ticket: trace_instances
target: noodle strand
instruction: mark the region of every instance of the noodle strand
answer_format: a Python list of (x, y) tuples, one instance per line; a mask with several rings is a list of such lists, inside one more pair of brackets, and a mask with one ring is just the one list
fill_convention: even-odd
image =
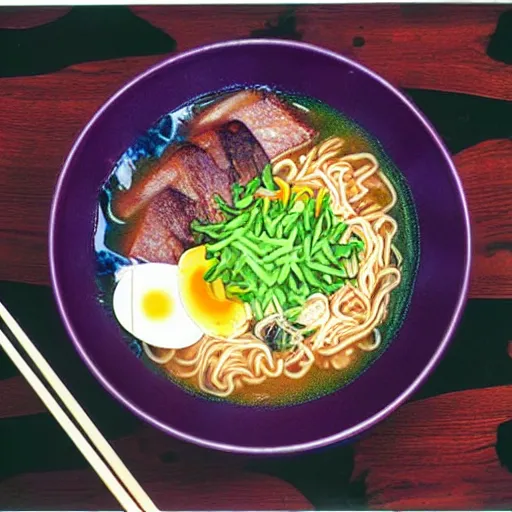
[[(250, 321), (233, 338), (225, 339), (206, 335), (192, 349), (174, 350), (162, 355), (157, 355), (144, 345), (145, 354), (155, 362), (165, 365), (178, 378), (195, 378), (201, 391), (220, 397), (227, 397), (243, 386), (260, 384), (266, 380), (284, 376), (291, 379), (302, 379), (313, 367), (341, 369), (347, 365), (354, 350), (375, 351), (382, 343), (378, 326), (385, 320), (391, 292), (400, 284), (402, 256), (393, 243), (398, 227), (396, 222), (388, 213), (397, 201), (396, 191), (381, 170), (375, 156), (367, 152), (343, 155), (344, 141), (338, 137), (331, 137), (310, 150), (295, 161), (289, 157), (277, 159), (273, 164), (272, 173), (281, 175), (290, 185), (305, 186), (317, 191), (324, 188), (330, 192), (332, 211), (348, 225), (339, 243), (345, 244), (355, 235), (364, 242), (364, 249), (359, 258), (355, 255), (346, 262), (347, 273), (356, 279), (356, 283), (348, 283), (329, 297), (319, 294), (309, 296), (300, 318), (307, 327), (292, 336), (293, 346), (288, 352), (273, 352), (264, 341), (265, 330), (274, 323), (291, 333), (290, 328), (282, 321), (280, 312), (270, 314), (251, 329)], [(384, 205), (372, 191), (376, 186), (388, 200)], [(306, 340), (301, 333), (313, 330)]]

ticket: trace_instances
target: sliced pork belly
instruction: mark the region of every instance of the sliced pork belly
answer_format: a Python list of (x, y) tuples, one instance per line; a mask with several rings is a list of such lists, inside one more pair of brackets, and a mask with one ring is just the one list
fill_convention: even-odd
[(130, 228), (124, 241), (123, 253), (130, 257), (144, 259), (151, 262), (156, 262), (176, 264), (184, 251), (195, 244), (189, 227), (192, 220), (196, 218), (206, 218), (206, 212), (200, 203), (173, 189), (169, 188), (158, 193), (136, 217), (130, 224)]
[(259, 142), (244, 124), (238, 121), (234, 121), (224, 125), (219, 128), (219, 132), (222, 143), (233, 165), (241, 183), (245, 185), (249, 181), (260, 173), (263, 169), (270, 161), (268, 156)]
[(238, 121), (232, 121), (220, 126), (216, 129), (202, 133), (190, 139), (192, 143), (200, 147), (210, 154), (220, 168), (228, 172), (234, 173), (241, 184), (245, 184), (261, 172), (265, 165), (270, 161), (268, 157), (260, 144), (244, 124)]
[(215, 130), (211, 130), (190, 138), (190, 142), (207, 152), (213, 159), (218, 167), (224, 171), (233, 173), (234, 169), (231, 161), (224, 148), (219, 132)]
[(224, 200), (229, 201), (231, 197), (230, 186), (235, 180), (235, 176), (231, 171), (218, 167), (212, 157), (204, 150), (194, 145), (185, 145), (177, 149), (170, 150), (146, 170), (142, 174), (132, 185), (129, 190), (118, 193), (113, 203), (114, 214), (123, 220), (129, 218), (142, 208), (154, 197), (167, 188), (171, 187), (197, 202), (207, 211), (209, 219), (214, 220), (218, 218), (213, 195), (218, 193)]
[(316, 136), (316, 132), (302, 120), (299, 111), (281, 101), (276, 94), (263, 91), (245, 90), (236, 93), (207, 108), (191, 122), (190, 129), (192, 137), (215, 128), (229, 121), (240, 121), (246, 126), (258, 141), (270, 159), (306, 145)]

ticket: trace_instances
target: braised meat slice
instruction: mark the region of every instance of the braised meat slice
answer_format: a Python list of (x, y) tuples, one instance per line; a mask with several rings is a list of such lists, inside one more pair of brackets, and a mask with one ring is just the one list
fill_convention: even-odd
[(231, 171), (219, 168), (211, 156), (204, 150), (196, 146), (188, 144), (175, 149), (170, 149), (156, 162), (145, 169), (128, 190), (118, 193), (113, 203), (113, 210), (115, 215), (122, 219), (128, 219), (148, 203), (151, 199), (164, 190), (171, 187), (197, 202), (207, 211), (208, 218), (212, 220), (218, 219), (218, 216), (213, 195), (218, 193), (224, 200), (229, 201), (231, 196), (230, 191), (231, 184), (236, 180)]
[(123, 253), (129, 257), (144, 259), (151, 262), (156, 262), (176, 264), (184, 251), (195, 244), (189, 227), (192, 220), (196, 218), (206, 218), (206, 211), (202, 208), (201, 203), (197, 202), (180, 192), (171, 188), (167, 188), (155, 195), (143, 210), (139, 212), (129, 225), (129, 229), (124, 241)]
[(266, 164), (270, 161), (268, 157), (260, 144), (244, 124), (238, 121), (232, 121), (218, 127), (217, 129), (208, 131), (191, 138), (191, 142), (200, 147), (210, 154), (219, 167), (227, 172), (234, 173), (238, 181), (244, 185), (249, 181), (260, 173)]
[(190, 142), (207, 152), (215, 162), (218, 167), (226, 172), (234, 173), (234, 169), (230, 159), (224, 148), (219, 132), (215, 130), (209, 130), (211, 131), (204, 132), (194, 137), (190, 138)]
[(308, 144), (316, 135), (315, 130), (302, 120), (298, 110), (280, 100), (276, 94), (265, 91), (243, 90), (232, 95), (207, 108), (191, 121), (190, 130), (192, 137), (215, 128), (229, 121), (239, 121), (243, 123), (259, 142), (270, 159), (299, 148)]

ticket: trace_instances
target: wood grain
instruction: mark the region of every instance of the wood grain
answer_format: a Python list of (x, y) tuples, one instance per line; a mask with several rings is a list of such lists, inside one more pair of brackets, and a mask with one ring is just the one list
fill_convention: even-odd
[(104, 102), (127, 80), (151, 65), (159, 61), (161, 57), (143, 57), (90, 63), (76, 66), (53, 74), (31, 77), (0, 79), (2, 98), (0, 105), (0, 146), (3, 156), (0, 166), (0, 235), (2, 239), (0, 254), (0, 279), (33, 283), (48, 284), (47, 241), (49, 215), (54, 188), (66, 156), (79, 132)]
[[(208, 450), (181, 442), (149, 426), (140, 426), (133, 434), (112, 442), (114, 448), (159, 506), (165, 510), (293, 510), (309, 510), (313, 507), (293, 486), (276, 477), (250, 472), (243, 467), (247, 459), (240, 456)], [(111, 496), (91, 469), (76, 469), (72, 460), (66, 462), (65, 456), (56, 464), (67, 465), (66, 470), (52, 471), (52, 463), (44, 460), (46, 454), (42, 452), (30, 463), (37, 468), (46, 467), (46, 471), (42, 473), (30, 471), (3, 479), (1, 473), (10, 469), (0, 464), (0, 505), (2, 509), (11, 508), (19, 509), (50, 508), (57, 511), (56, 503), (65, 504), (61, 509), (118, 509)], [(0, 418), (35, 414), (46, 410), (20, 376), (0, 381)], [(62, 450), (67, 438), (59, 429), (59, 435), (47, 440), (53, 443), (55, 450)], [(7, 432), (8, 436), (3, 438), (2, 442), (13, 442), (15, 435)], [(7, 459), (21, 470), (24, 465)], [(18, 453), (22, 457), (24, 452), (20, 449)]]
[(13, 29), (24, 29), (37, 26), (54, 21), (59, 18), (65, 15), (71, 9), (68, 7), (45, 7), (41, 8), (29, 7), (3, 7), (0, 11), (0, 28)]
[(512, 506), (512, 474), (500, 466), (495, 449), (497, 426), (512, 417), (512, 385), (491, 388), (452, 393), (408, 404), (400, 409), (387, 420), (372, 431), (369, 436), (357, 444), (354, 478), (365, 477), (368, 504), (370, 508), (404, 510), (502, 509), (509, 510)]
[[(401, 6), (397, 5), (319, 6), (194, 6), (152, 7), (143, 5), (130, 8), (133, 12), (176, 39), (179, 51), (222, 40), (250, 37), (284, 37), (314, 43), (356, 59), (399, 87), (454, 92), (512, 101), (512, 68), (489, 57), (486, 51), (499, 17), (508, 6)], [(366, 480), (368, 504), (371, 508), (426, 509), (512, 508), (512, 475), (500, 466), (495, 453), (496, 425), (512, 417), (512, 385), (459, 392), (411, 403), (403, 407), (356, 445), (356, 465), (352, 481)], [(56, 177), (76, 135), (99, 107), (129, 79), (165, 57), (161, 55), (92, 62), (73, 66), (53, 74), (0, 80), (0, 238), (0, 280), (48, 284), (47, 247), (47, 222)], [(162, 509), (309, 510), (313, 506), (294, 487), (276, 478), (247, 471), (245, 458), (209, 451), (177, 441), (148, 426), (129, 426), (130, 435), (114, 441), (115, 447)], [(472, 218), (474, 262), (470, 293), (472, 297), (512, 297), (512, 227), (509, 213), (512, 209), (512, 140), (488, 140), (461, 152), (454, 158), (465, 187)], [(0, 482), (1, 508), (53, 508), (59, 503), (62, 509), (114, 509), (118, 508), (91, 470), (35, 472), (37, 468)], [(42, 413), (45, 409), (19, 376), (0, 381), (0, 418), (8, 418), (2, 425), (29, 420), (20, 416)], [(0, 11), (0, 28), (32, 27), (63, 15), (64, 10), (13, 11), (4, 9)], [(99, 421), (126, 424), (106, 410), (110, 403), (94, 410)], [(70, 460), (62, 456), (56, 466), (63, 469)], [(63, 448), (66, 438), (60, 431), (62, 438), (54, 449)], [(42, 460), (39, 467), (44, 468), (48, 461)]]
[[(226, 471), (223, 467), (204, 468), (199, 462), (194, 468), (177, 464), (156, 465), (150, 470), (137, 468), (136, 477), (161, 510), (312, 510), (312, 506), (293, 486), (274, 477), (240, 471)], [(119, 510), (117, 504), (92, 470), (72, 470), (24, 474), (8, 479), (0, 484), (1, 505), (3, 509), (48, 510)]]
[[(0, 165), (0, 234), (2, 238), (0, 253), (0, 279), (38, 284), (49, 284), (47, 256), (47, 226), (54, 185), (66, 155), (79, 131), (103, 101), (116, 91), (129, 75), (142, 71), (148, 64), (148, 58), (131, 58), (129, 70), (125, 60), (89, 63), (46, 76), (6, 79), (2, 81), (4, 97), (0, 105), (0, 145), (3, 155)], [(482, 143), (457, 155), (454, 159), (465, 186), (474, 228), (474, 262), (470, 293), (471, 297), (512, 297), (512, 270), (509, 241), (512, 232), (507, 212), (510, 206), (512, 147), (510, 141), (502, 140)]]
[[(76, 352), (63, 326), (49, 288), (18, 283), (0, 282), (0, 296), (3, 304), (9, 309), (75, 396), (91, 415), (100, 421), (99, 426), (114, 439), (132, 432), (138, 421), (130, 412), (119, 404), (94, 378)], [(446, 354), (429, 379), (414, 396), (414, 400), (425, 399), (442, 393), (512, 384), (512, 325), (509, 320), (512, 309), (512, 300), (499, 300), (473, 299), (468, 302), (458, 328)], [(43, 405), (35, 398), (31, 389), (23, 380), (6, 356), (0, 350), (0, 418), (34, 415), (44, 410)], [(31, 307), (25, 307), (29, 296)], [(481, 351), (485, 345), (485, 358)]]
[(512, 140), (493, 140), (484, 142), (461, 152), (455, 158), (455, 163), (461, 175), (471, 216), (474, 259), (470, 290), (470, 295), (481, 297), (512, 297), (512, 219), (510, 215), (512, 208)]
[[(360, 484), (361, 470), (354, 474), (353, 483), (349, 482), (353, 464), (353, 451), (358, 449), (358, 444), (338, 448), (333, 447), (310, 458), (305, 456), (293, 459), (257, 460), (245, 457), (211, 451), (179, 441), (142, 423), (121, 406), (94, 380), (70, 344), (60, 322), (48, 288), (2, 282), (0, 286), (1, 299), (17, 318), (72, 392), (91, 416), (137, 476), (145, 477), (150, 487), (154, 480), (157, 493), (160, 480), (165, 478), (171, 483), (186, 486), (195, 496), (197, 482), (222, 475), (222, 479), (231, 480), (233, 474), (243, 473), (247, 479), (251, 479), (248, 469), (280, 478), (293, 484), (318, 510), (357, 509), (364, 503), (364, 486)], [(84, 495), (96, 496), (88, 508), (107, 507), (101, 486), (88, 471), (74, 473), (84, 468), (85, 463), (60, 428), (48, 414), (38, 414), (45, 410), (21, 376), (15, 377), (10, 364), (0, 352), (0, 407), (0, 482), (5, 478), (5, 488), (0, 483), (0, 505), (5, 494), (18, 509), (15, 497), (22, 485), (34, 486), (43, 495), (48, 508), (55, 508), (62, 471), (72, 472), (63, 485), (63, 496), (73, 504)], [(416, 400), (451, 390), (465, 390), (475, 387), (498, 386), (512, 383), (512, 363), (507, 354), (512, 331), (508, 318), (512, 301), (473, 300), (469, 303), (455, 338), (442, 362), (428, 381), (415, 396)], [(393, 439), (386, 438), (386, 444), (399, 443), (409, 428), (408, 420), (399, 423), (392, 430)], [(32, 509), (39, 503), (30, 492), (27, 503), (24, 509)], [(478, 396), (493, 410), (495, 406), (486, 393)], [(362, 441), (363, 446), (375, 435), (379, 435), (379, 426)], [(319, 481), (315, 482), (303, 475), (311, 470)], [(51, 475), (45, 478), (34, 473), (43, 470)], [(432, 446), (432, 453), (425, 460), (430, 464), (436, 448)], [(398, 450), (392, 457), (400, 461), (402, 451)], [(236, 492), (243, 496), (244, 488), (241, 483)], [(393, 483), (395, 476), (391, 473), (385, 477)], [(464, 401), (465, 391), (456, 394)], [(429, 419), (425, 417), (424, 422), (428, 431)], [(29, 296), (31, 308), (25, 308)], [(400, 408), (390, 419), (402, 413)], [(480, 349), (485, 344), (485, 358)], [(453, 474), (458, 468), (449, 467)], [(395, 482), (400, 485), (400, 474)], [(48, 442), (41, 444), (41, 437)], [(461, 508), (468, 506), (461, 501)]]
[(46, 408), (22, 377), (11, 377), (11, 378), (0, 381), (0, 419), (21, 416), (46, 412)]
[[(312, 506), (293, 485), (274, 477), (249, 471), (243, 467), (247, 459), (236, 455), (212, 451), (179, 441), (151, 427), (142, 426), (131, 435), (112, 442), (113, 447), (159, 507), (164, 510), (311, 510)], [(45, 508), (69, 510), (115, 509), (116, 505), (108, 492), (91, 469), (82, 470), (71, 467), (64, 471), (28, 472), (10, 477), (0, 482), (1, 508), (14, 507), (24, 509)], [(56, 503), (64, 505), (56, 508)]]
[[(0, 146), (2, 153), (0, 164), (0, 279), (48, 285), (47, 244), (47, 226), (52, 195), (58, 174), (75, 137), (103, 102), (131, 78), (151, 65), (161, 60), (162, 56), (153, 56), (93, 62), (74, 66), (49, 75), (1, 79), (0, 84)], [(293, 30), (302, 38), (328, 47), (361, 60), (390, 80), (403, 87), (433, 87), (440, 90), (462, 91), (507, 99), (512, 92), (512, 73), (510, 68), (485, 56), (485, 44), (503, 7), (405, 6), (301, 6), (296, 12)], [(277, 6), (156, 7), (136, 6), (133, 11), (171, 34), (178, 42), (179, 50), (223, 39), (245, 37), (255, 31), (264, 31), (269, 21), (276, 24), (284, 9)], [(505, 246), (498, 246), (497, 254), (491, 257), (482, 249), (476, 251), (471, 296), (511, 297), (512, 272)], [(479, 149), (459, 157), (458, 169), (468, 185), (475, 226), (485, 227), (475, 231), (476, 248), (486, 247), (490, 235), (484, 228), (491, 223), (495, 223), (494, 238), (499, 237), (497, 230), (504, 226), (504, 220), (489, 218), (488, 202), (483, 199), (478, 186), (472, 186), (475, 179), (483, 180), (481, 170), (477, 179), (473, 177)], [(491, 155), (494, 167), (506, 169), (510, 161), (510, 150), (501, 149), (498, 156)], [(489, 197), (500, 195), (503, 186), (494, 179), (485, 179)], [(364, 38), (365, 44), (353, 46), (353, 37)], [(491, 166), (485, 165), (486, 172), (492, 172)]]
[[(310, 5), (297, 7), (294, 11), (295, 29), (289, 34), (285, 29), (281, 36), (298, 38), (341, 53), (368, 66), (396, 85), (407, 88), (420, 88), (465, 93), (504, 99), (512, 99), (512, 72), (506, 64), (495, 61), (486, 55), (487, 44), (495, 29), (500, 14), (506, 10), (507, 6), (439, 6), (419, 5), (415, 6), (385, 5)], [(179, 51), (218, 41), (248, 37), (255, 31), (262, 32), (267, 24), (275, 26), (279, 24), (279, 16), (288, 11), (289, 7), (271, 6), (191, 6), (170, 7), (136, 6), (133, 11), (171, 35), (178, 43)], [(276, 34), (277, 30), (271, 31), (266, 28), (269, 35)], [(215, 29), (211, 27), (215, 18)]]

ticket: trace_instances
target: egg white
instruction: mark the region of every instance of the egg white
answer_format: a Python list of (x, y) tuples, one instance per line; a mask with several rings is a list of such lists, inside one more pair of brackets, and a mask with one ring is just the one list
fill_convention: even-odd
[[(181, 301), (178, 284), (178, 266), (160, 263), (143, 263), (126, 268), (119, 276), (119, 280), (113, 295), (113, 307), (115, 315), (122, 327), (135, 337), (151, 346), (169, 349), (178, 349), (188, 347), (199, 341), (203, 334), (202, 330), (188, 315)], [(172, 305), (170, 313), (163, 318), (153, 319), (147, 316), (143, 309), (142, 302), (144, 297), (147, 293), (156, 291), (165, 294), (170, 298)]]

